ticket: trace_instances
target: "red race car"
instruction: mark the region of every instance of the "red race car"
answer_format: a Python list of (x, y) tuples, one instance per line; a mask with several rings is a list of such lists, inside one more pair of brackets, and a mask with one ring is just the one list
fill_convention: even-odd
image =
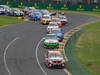
[(47, 67), (51, 68), (55, 67), (59, 67), (63, 68), (65, 65), (65, 61), (64, 57), (59, 50), (51, 50), (47, 51), (47, 52), (45, 56), (45, 63), (47, 66)]

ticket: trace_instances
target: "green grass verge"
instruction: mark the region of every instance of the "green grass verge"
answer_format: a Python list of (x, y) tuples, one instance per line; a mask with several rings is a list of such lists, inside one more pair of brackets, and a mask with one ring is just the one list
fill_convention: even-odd
[[(100, 16), (100, 11), (75, 11), (77, 12), (85, 14), (89, 14), (93, 15)], [(73, 11), (72, 10), (72, 12), (73, 12)]]
[(80, 61), (83, 66), (90, 72), (93, 74), (91, 75), (100, 75), (100, 21), (96, 22), (91, 24), (89, 24), (84, 27), (85, 31), (79, 38), (77, 41), (76, 45), (75, 46), (76, 49), (75, 50), (76, 55)]
[(5, 16), (0, 16), (0, 26), (2, 26), (12, 24), (18, 23), (24, 21), (22, 19), (18, 19), (17, 17)]

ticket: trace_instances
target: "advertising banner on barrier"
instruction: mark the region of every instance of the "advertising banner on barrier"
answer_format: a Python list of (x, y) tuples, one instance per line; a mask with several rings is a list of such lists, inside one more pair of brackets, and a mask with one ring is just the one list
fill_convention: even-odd
[(8, 2), (0, 2), (0, 5), (7, 5), (11, 7), (17, 8), (21, 8), (25, 6), (31, 7), (35, 6), (33, 7), (40, 9), (44, 9), (57, 10), (67, 10), (78, 11), (76, 10), (81, 11), (100, 11), (100, 5), (73, 5), (61, 4), (47, 3), (39, 3), (25, 2), (12, 2), (6, 1)]

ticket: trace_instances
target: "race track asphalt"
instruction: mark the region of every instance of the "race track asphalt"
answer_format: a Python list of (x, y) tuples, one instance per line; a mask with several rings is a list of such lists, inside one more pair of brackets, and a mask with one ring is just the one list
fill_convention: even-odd
[[(6, 27), (1, 27), (0, 30), (0, 75), (46, 75), (68, 75), (61, 69), (49, 69), (45, 66), (43, 62), (44, 62), (44, 56), (46, 49), (43, 48), (43, 42), (40, 42), (40, 44), (38, 47), (39, 42), (46, 34), (46, 25), (42, 25), (37, 22), (34, 22), (31, 21), (27, 22), (23, 22), (18, 24), (10, 25)], [(63, 32), (68, 31), (73, 28), (82, 24), (86, 23), (100, 19), (100, 18), (93, 16), (80, 14), (74, 13), (69, 13), (65, 15), (67, 16), (69, 21), (69, 25), (63, 27)], [(39, 62), (40, 63), (38, 64), (37, 62), (36, 51), (37, 49), (37, 54)], [(40, 64), (43, 70), (43, 72), (40, 67), (40, 66), (38, 65)], [(43, 73), (44, 70), (47, 73), (45, 74)], [(4, 59), (5, 57), (5, 61)], [(17, 38), (19, 39), (16, 39)], [(14, 40), (15, 39), (17, 40)]]

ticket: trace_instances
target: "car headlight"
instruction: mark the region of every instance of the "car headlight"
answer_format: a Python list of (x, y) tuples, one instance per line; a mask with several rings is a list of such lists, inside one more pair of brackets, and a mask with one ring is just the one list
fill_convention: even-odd
[(49, 63), (52, 63), (51, 59), (50, 61), (49, 59)]
[(65, 60), (62, 60), (62, 63), (65, 63)]

